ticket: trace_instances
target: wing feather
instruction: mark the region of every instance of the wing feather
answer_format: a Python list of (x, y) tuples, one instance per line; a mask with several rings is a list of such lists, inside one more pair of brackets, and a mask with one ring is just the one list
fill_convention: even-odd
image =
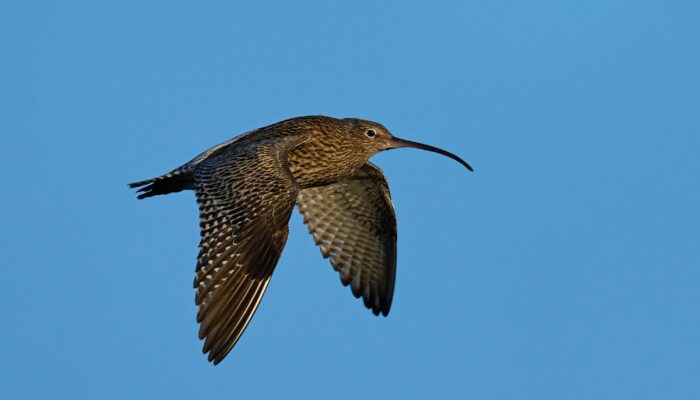
[(287, 155), (290, 149), (300, 143), (300, 139), (289, 137), (248, 144), (242, 143), (220, 151), (198, 164), (195, 174), (196, 195), (200, 211), (201, 241), (194, 282), (196, 303), (198, 307), (197, 320), (200, 324), (199, 337), (204, 340), (203, 351), (217, 365), (238, 341), (259, 305), (287, 239), (289, 218), (299, 191), (287, 166)]
[(393, 296), (396, 266), (396, 247), (397, 235), (395, 214), (387, 182), (381, 170), (368, 162), (356, 176), (325, 186), (302, 189), (299, 193), (297, 203), (315, 243), (319, 245), (323, 258), (329, 258), (334, 269), (339, 272), (342, 285), (350, 285), (354, 297), (362, 297), (364, 304), (376, 314), (387, 315), (390, 309)]

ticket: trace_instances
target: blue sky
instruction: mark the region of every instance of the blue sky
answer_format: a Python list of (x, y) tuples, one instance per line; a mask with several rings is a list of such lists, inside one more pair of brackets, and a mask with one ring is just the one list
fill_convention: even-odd
[[(0, 381), (3, 398), (264, 398), (687, 399), (700, 397), (700, 290), (700, 161), (700, 32), (696, 2), (609, 1), (343, 2), (213, 2), (197, 6), (189, 2), (3, 2), (0, 7), (0, 127), (3, 143), (0, 236), (3, 280)], [(191, 286), (198, 239), (197, 209), (191, 192), (137, 202), (125, 183), (165, 173), (207, 148), (239, 133), (286, 118), (310, 113), (382, 121), (395, 135), (450, 149), (472, 164), (477, 172), (470, 174), (450, 159), (414, 150), (399, 150), (374, 157), (389, 179), (398, 218), (399, 240), (397, 287), (390, 317), (375, 318), (340, 283), (295, 213), (288, 243), (259, 311), (239, 343), (222, 364), (214, 368), (200, 352)]]

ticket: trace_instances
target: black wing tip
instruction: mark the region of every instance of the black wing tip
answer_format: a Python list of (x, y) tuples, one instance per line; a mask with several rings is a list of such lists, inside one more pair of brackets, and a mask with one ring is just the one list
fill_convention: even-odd
[(207, 360), (215, 366), (221, 363), (228, 355), (232, 349), (232, 347), (226, 350), (221, 349), (215, 352), (214, 349), (209, 349), (203, 348), (202, 353), (207, 355)]
[(382, 300), (380, 305), (375, 313), (376, 316), (379, 316), (388, 317), (391, 307), (391, 299), (387, 300), (389, 301), (383, 300)]
[(391, 298), (387, 301), (380, 298), (378, 306), (374, 304), (374, 299), (363, 296), (364, 292), (360, 289), (356, 289), (351, 286), (352, 280), (350, 279), (344, 280), (341, 274), (340, 279), (343, 286), (350, 286), (353, 296), (358, 299), (362, 299), (364, 306), (372, 312), (376, 316), (380, 316), (387, 317), (390, 311), (391, 305)]
[(209, 353), (208, 357), (208, 361), (212, 363), (215, 367), (216, 366), (222, 361), (223, 361), (224, 357), (219, 357), (213, 354), (214, 353)]
[(392, 300), (393, 293), (384, 300), (382, 305), (381, 306), (381, 313), (384, 317), (388, 317), (392, 304)]
[(381, 316), (384, 317), (388, 317), (390, 310), (390, 304), (381, 304), (378, 306), (370, 306), (366, 305), (367, 308), (372, 311), (373, 315), (377, 317)]
[(227, 352), (221, 357), (220, 351), (214, 351), (213, 346), (211, 345), (207, 346), (207, 342), (205, 342), (202, 349), (202, 353), (207, 356), (207, 361), (214, 365), (218, 365), (226, 356)]

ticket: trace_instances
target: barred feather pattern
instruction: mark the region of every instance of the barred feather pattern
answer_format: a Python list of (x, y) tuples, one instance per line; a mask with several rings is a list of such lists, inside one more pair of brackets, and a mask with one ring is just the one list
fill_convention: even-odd
[(202, 161), (195, 172), (196, 197), (199, 205), (201, 236), (194, 286), (196, 290), (195, 302), (198, 306), (197, 320), (200, 324), (199, 337), (204, 340), (203, 352), (208, 353), (208, 359), (217, 364), (225, 357), (239, 339), (259, 305), (284, 246), (288, 235), (288, 223), (298, 191), (286, 162), (289, 150), (302, 140), (290, 136), (267, 139), (261, 142), (232, 146)]
[(324, 258), (329, 258), (334, 269), (339, 272), (343, 285), (350, 285), (354, 296), (362, 298), (366, 307), (372, 310), (375, 315), (382, 314), (386, 316), (389, 312), (393, 296), (396, 270), (396, 254), (397, 234), (396, 219), (388, 185), (384, 176), (380, 169), (368, 162), (356, 175), (329, 185), (304, 189), (300, 190), (297, 200), (298, 207), (315, 242), (319, 247)]

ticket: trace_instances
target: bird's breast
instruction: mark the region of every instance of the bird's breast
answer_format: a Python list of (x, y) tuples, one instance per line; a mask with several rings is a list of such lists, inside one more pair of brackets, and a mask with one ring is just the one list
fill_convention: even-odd
[(317, 141), (311, 141), (299, 145), (288, 154), (288, 165), (293, 176), (300, 188), (304, 188), (328, 185), (344, 178), (355, 175), (367, 160), (359, 156), (356, 151), (346, 146), (324, 143)]

